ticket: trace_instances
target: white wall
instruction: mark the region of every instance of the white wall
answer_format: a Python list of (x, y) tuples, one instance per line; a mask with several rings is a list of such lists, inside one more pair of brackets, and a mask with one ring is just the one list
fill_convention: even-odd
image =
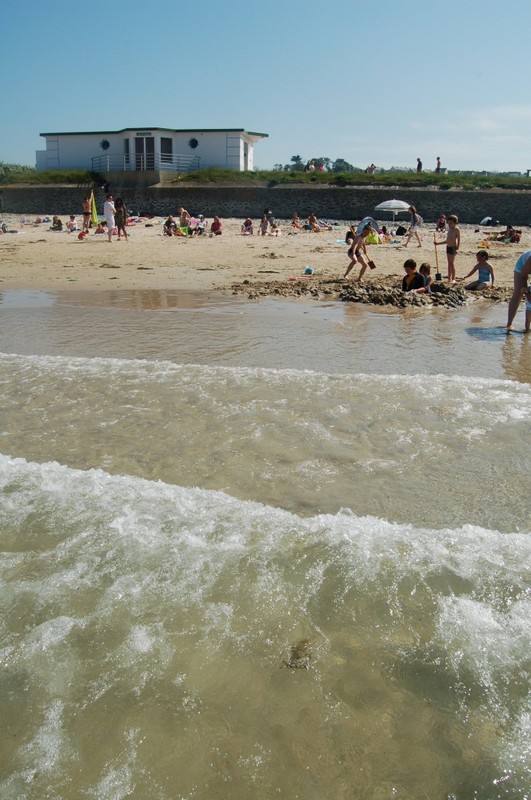
[[(124, 151), (124, 139), (128, 138), (130, 142), (130, 155), (134, 157), (135, 149), (136, 130), (131, 129), (118, 133), (100, 133), (60, 134), (46, 137), (47, 151), (37, 151), (37, 170), (85, 168), (91, 170), (93, 157), (107, 155), (122, 158)], [(155, 141), (155, 153), (160, 153), (160, 137), (167, 137), (173, 139), (173, 155), (190, 155), (199, 157), (201, 169), (213, 166), (238, 170), (245, 170), (245, 137), (241, 132), (221, 131), (188, 131), (184, 132), (154, 129), (150, 131)], [(253, 142), (248, 142), (247, 169), (253, 169)], [(101, 146), (102, 140), (108, 140), (110, 147), (105, 151)], [(199, 142), (196, 148), (190, 147), (190, 139), (195, 139)]]

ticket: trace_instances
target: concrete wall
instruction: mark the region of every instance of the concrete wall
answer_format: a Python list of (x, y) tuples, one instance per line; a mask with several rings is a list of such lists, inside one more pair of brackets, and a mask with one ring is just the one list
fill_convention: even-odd
[[(211, 218), (215, 213), (223, 217), (259, 218), (267, 207), (279, 218), (290, 218), (295, 210), (302, 217), (314, 211), (318, 216), (333, 219), (360, 220), (364, 215), (374, 214), (374, 207), (386, 199), (398, 198), (414, 204), (426, 222), (435, 220), (440, 212), (457, 214), (461, 222), (476, 224), (485, 216), (494, 216), (503, 224), (510, 223), (516, 226), (531, 225), (531, 191), (445, 191), (351, 188), (333, 188), (313, 186), (278, 186), (269, 188), (245, 187), (194, 187), (178, 186), (142, 189), (134, 189), (111, 184), (110, 189), (118, 197), (121, 193), (131, 211), (160, 215), (174, 213), (182, 205), (193, 214), (201, 213)], [(40, 214), (79, 214), (86, 188), (64, 187), (59, 186), (27, 187), (13, 185), (0, 187), (0, 211), (7, 213)], [(102, 212), (104, 193), (100, 187), (96, 191), (98, 211)], [(377, 214), (378, 220), (391, 219), (390, 215)], [(396, 219), (407, 221), (409, 215), (401, 215)]]

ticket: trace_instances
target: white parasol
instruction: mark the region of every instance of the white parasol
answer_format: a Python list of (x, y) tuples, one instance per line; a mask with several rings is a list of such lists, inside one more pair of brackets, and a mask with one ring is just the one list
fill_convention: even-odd
[(393, 221), (394, 223), (396, 214), (401, 213), (408, 212), (411, 204), (404, 201), (399, 200), (395, 199), (390, 199), (392, 200), (385, 201), (376, 206), (375, 209), (377, 211), (390, 211), (393, 216)]

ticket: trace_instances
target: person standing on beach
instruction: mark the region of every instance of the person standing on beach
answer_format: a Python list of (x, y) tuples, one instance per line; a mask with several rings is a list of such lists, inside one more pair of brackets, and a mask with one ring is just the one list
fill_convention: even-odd
[(82, 207), (83, 211), (83, 223), (82, 230), (88, 232), (90, 227), (91, 215), (91, 195), (89, 194), (83, 201)]
[(112, 237), (113, 231), (115, 227), (115, 215), (116, 211), (112, 194), (108, 194), (106, 197), (106, 200), (104, 204), (103, 211), (104, 217), (107, 225), (108, 239), (109, 242), (112, 242)]
[(452, 284), (456, 283), (455, 258), (460, 246), (460, 230), (458, 226), (458, 217), (455, 215), (449, 215), (447, 219), (448, 230), (446, 239), (441, 241), (436, 241), (435, 246), (446, 244), (446, 248), (448, 268), (448, 282)]
[(525, 320), (525, 324), (524, 333), (531, 333), (531, 287), (527, 287), (526, 292), (526, 305)]
[(515, 264), (514, 273), (514, 285), (513, 294), (509, 302), (508, 311), (507, 331), (509, 334), (512, 329), (512, 324), (516, 314), (523, 295), (527, 290), (527, 285), (528, 279), (531, 273), (531, 249), (521, 255)]
[(419, 233), (422, 222), (422, 218), (420, 216), (417, 212), (415, 206), (410, 206), (409, 211), (411, 215), (411, 219), (410, 226), (408, 233), (407, 239), (404, 247), (407, 247), (412, 237), (415, 236), (418, 242), (418, 247), (422, 246), (421, 238)]
[(128, 236), (125, 228), (128, 214), (128, 211), (123, 200), (120, 196), (116, 201), (115, 206), (116, 222), (116, 226), (118, 231), (117, 238), (119, 241), (121, 237), (121, 233), (123, 233), (124, 239), (128, 241)]
[(421, 173), (423, 168), (422, 162), (420, 158), (418, 156), (417, 161), (417, 165), (416, 169), (417, 173)]
[(441, 169), (441, 161), (439, 156), (437, 156), (436, 160), (436, 164), (435, 173), (440, 173)]
[(353, 234), (348, 253), (350, 260), (349, 264), (343, 277), (346, 278), (357, 262), (361, 267), (357, 281), (362, 282), (364, 273), (369, 265), (365, 258), (367, 254), (365, 239), (374, 230), (369, 222), (360, 233), (355, 233), (353, 229), (351, 228)]

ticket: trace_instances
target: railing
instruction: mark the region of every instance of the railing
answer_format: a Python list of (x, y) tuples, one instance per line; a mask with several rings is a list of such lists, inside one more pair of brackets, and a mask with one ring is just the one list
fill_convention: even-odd
[(91, 158), (92, 171), (97, 173), (112, 172), (159, 171), (187, 172), (200, 170), (200, 158), (196, 156), (180, 154), (173, 155), (157, 153), (149, 153), (147, 154), (113, 155), (102, 155)]

